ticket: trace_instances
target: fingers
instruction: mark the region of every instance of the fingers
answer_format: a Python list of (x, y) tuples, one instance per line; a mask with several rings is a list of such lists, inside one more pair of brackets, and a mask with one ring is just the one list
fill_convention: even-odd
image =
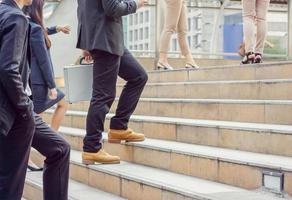
[(92, 57), (90, 56), (86, 56), (85, 59), (86, 62), (89, 63), (92, 61)]
[(91, 63), (93, 60), (92, 56), (87, 56), (86, 58), (85, 56), (85, 60), (87, 63)]
[(68, 25), (64, 25), (61, 29), (62, 32), (66, 34), (69, 34), (71, 31), (71, 27)]
[(93, 60), (91, 55), (90, 52), (89, 52), (85, 50), (84, 49), (83, 54), (85, 62), (89, 63), (93, 61), (91, 60)]
[(139, 8), (140, 8), (146, 5), (147, 3), (148, 5), (148, 0), (139, 0)]
[(57, 99), (57, 95), (58, 95), (57, 91), (54, 87), (54, 89), (52, 89), (51, 88), (49, 97), (52, 101), (53, 100)]
[(86, 57), (90, 57), (91, 56), (90, 52), (89, 52), (85, 50), (83, 50), (83, 56)]
[(51, 95), (48, 97), (52, 100), (56, 100), (57, 99), (57, 95)]

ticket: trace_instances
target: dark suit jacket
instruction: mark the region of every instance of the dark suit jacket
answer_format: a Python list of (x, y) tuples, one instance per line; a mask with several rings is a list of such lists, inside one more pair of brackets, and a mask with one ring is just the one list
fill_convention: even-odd
[(117, 55), (122, 56), (124, 52), (123, 29), (122, 20), (122, 16), (124, 16), (136, 12), (137, 6), (136, 2), (133, 0), (123, 0), (125, 1), (117, 0), (78, 0), (78, 39), (77, 48), (91, 51), (92, 50), (100, 50), (108, 52)]
[(28, 29), (29, 25), (27, 19), (17, 5), (13, 0), (3, 0), (0, 6), (0, 134), (7, 135), (14, 123), (15, 118), (20, 114), (24, 119), (32, 115), (32, 103), (25, 92), (25, 89), (28, 83), (29, 70), (27, 57), (28, 47), (27, 45), (28, 41)]
[[(40, 25), (39, 25), (35, 23), (30, 19), (30, 25), (31, 29), (30, 34), (31, 58), (31, 83), (33, 84), (44, 85), (51, 89), (56, 87), (54, 76), (53, 64), (52, 63), (50, 53), (46, 46), (44, 34), (43, 30)], [(51, 33), (53, 32), (51, 29)]]
[(51, 27), (48, 27), (47, 30), (48, 35), (52, 35), (57, 33), (57, 27), (55, 26)]

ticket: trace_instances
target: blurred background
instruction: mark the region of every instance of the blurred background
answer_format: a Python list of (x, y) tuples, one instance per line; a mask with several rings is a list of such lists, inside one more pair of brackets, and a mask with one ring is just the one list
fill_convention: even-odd
[[(189, 16), (188, 14), (188, 27), (189, 29), (187, 39), (195, 58), (204, 59), (214, 59), (239, 60), (238, 50), (243, 40), (242, 9), (240, 0), (187, 0)], [(157, 43), (163, 26), (164, 12), (164, 1), (150, 0), (148, 6), (139, 10), (137, 13), (124, 17), (124, 31), (125, 45), (129, 49), (139, 58), (157, 58)], [(45, 17), (47, 26), (51, 26), (61, 24), (69, 24), (72, 28), (72, 34), (69, 36), (62, 36), (58, 35), (52, 36), (53, 46), (51, 51), (57, 77), (62, 77), (63, 66), (74, 64), (81, 54), (75, 47), (77, 39), (77, 0), (47, 0), (45, 7)], [(281, 60), (286, 60), (288, 52), (288, 10), (287, 1), (283, 0), (276, 0), (271, 5), (268, 17), (268, 26), (269, 28), (265, 51), (266, 59)], [(171, 40), (170, 57), (175, 58), (180, 58), (179, 47), (176, 35)]]

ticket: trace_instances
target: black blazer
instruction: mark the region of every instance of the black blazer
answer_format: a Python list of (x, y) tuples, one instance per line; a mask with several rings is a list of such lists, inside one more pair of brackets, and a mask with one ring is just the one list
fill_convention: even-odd
[(123, 0), (125, 1), (117, 0), (78, 0), (78, 37), (77, 48), (85, 50), (100, 50), (108, 52), (117, 55), (122, 56), (124, 52), (123, 29), (122, 20), (122, 16), (129, 15), (127, 14), (135, 13), (137, 9), (137, 4), (135, 0)]
[(28, 47), (28, 30), (29, 24), (27, 19), (24, 15), (21, 10), (13, 0), (3, 0), (0, 4), (0, 134), (7, 135), (12, 127), (17, 116), (21, 116), (25, 119), (32, 115), (32, 103), (25, 91), (25, 89), (28, 83), (29, 73), (27, 54), (29, 52)]
[[(45, 38), (43, 30), (41, 26), (35, 23), (30, 19), (30, 36), (31, 58), (31, 84), (45, 85), (46, 86), (50, 89), (55, 88), (56, 86), (54, 78), (54, 71), (52, 62), (49, 49), (47, 49)], [(47, 32), (52, 34), (52, 29), (47, 29)]]

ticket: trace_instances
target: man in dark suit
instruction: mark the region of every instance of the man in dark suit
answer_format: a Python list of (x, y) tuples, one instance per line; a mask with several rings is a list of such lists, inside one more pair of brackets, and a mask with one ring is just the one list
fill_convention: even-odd
[[(129, 119), (135, 109), (148, 78), (146, 73), (142, 67), (124, 46), (123, 33), (122, 16), (128, 15), (134, 13), (148, 1), (146, 0), (78, 0), (78, 19), (79, 23), (78, 28), (78, 39), (77, 48), (89, 51), (94, 61), (93, 74), (93, 92), (87, 118), (86, 135), (84, 139), (84, 143), (82, 159), (84, 164), (94, 164), (95, 162), (104, 163), (119, 163), (121, 159), (117, 156), (112, 156), (104, 151), (101, 143), (104, 126), (105, 116), (109, 111), (115, 98), (117, 77), (119, 76), (127, 81), (120, 97), (115, 116), (111, 120), (109, 133), (108, 137), (110, 142), (130, 141), (143, 141), (145, 138), (143, 134), (137, 133), (128, 128)], [(87, 52), (86, 56), (90, 55)]]
[(29, 26), (28, 21), (21, 10), (23, 6), (32, 4), (32, 0), (3, 0), (0, 4), (0, 200), (20, 200), (22, 196), (29, 155), (31, 146), (33, 147), (46, 157), (43, 176), (44, 188), (44, 200), (67, 200), (69, 171), (69, 166), (70, 146), (57, 134), (53, 131), (43, 122), (41, 118), (33, 113), (33, 104), (29, 97), (31, 94), (29, 83), (29, 64), (27, 58), (31, 57), (28, 44), (29, 32)]

